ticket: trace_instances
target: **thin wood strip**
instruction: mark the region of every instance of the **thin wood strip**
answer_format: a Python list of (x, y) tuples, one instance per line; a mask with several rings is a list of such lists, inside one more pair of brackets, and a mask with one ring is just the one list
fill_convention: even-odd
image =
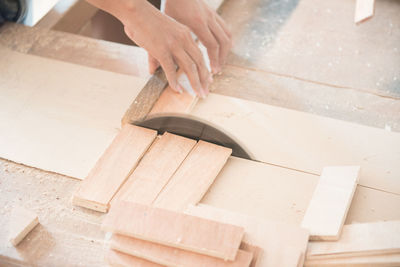
[(221, 259), (179, 249), (141, 240), (135, 238), (114, 234), (111, 239), (110, 245), (112, 249), (140, 258), (166, 266), (195, 267), (211, 266), (216, 267), (234, 267), (248, 267), (253, 257), (252, 252), (248, 252), (239, 249), (234, 261), (225, 261)]
[(131, 125), (125, 125), (98, 161), (86, 179), (82, 181), (79, 188), (74, 195), (72, 200), (73, 204), (95, 210), (103, 212), (107, 211), (112, 198), (132, 172), (157, 135), (156, 131)]
[(304, 266), (308, 267), (335, 266), (358, 267), (384, 266), (400, 266), (400, 253), (395, 254), (387, 254), (368, 256), (349, 257), (343, 258), (328, 259), (314, 260), (307, 260)]
[(171, 179), (157, 198), (153, 204), (156, 207), (168, 209), (176, 211), (184, 211), (188, 205), (192, 204), (194, 205), (198, 203), (207, 191), (233, 151), (229, 148), (227, 148), (206, 142), (202, 141), (199, 141)]
[(239, 248), (239, 249), (247, 252), (251, 252), (253, 255), (253, 257), (250, 264), (250, 267), (261, 267), (261, 258), (263, 253), (263, 249), (257, 246), (255, 246), (245, 242), (242, 242)]
[(157, 101), (147, 116), (153, 116), (158, 114), (179, 113), (179, 114), (184, 113), (189, 113), (197, 102), (198, 97), (190, 94), (186, 91), (179, 93), (175, 92), (169, 85), (162, 93)]
[(152, 207), (132, 202), (120, 201), (112, 206), (102, 225), (102, 229), (106, 231), (156, 243), (224, 259), (225, 260), (234, 260), (245, 230), (241, 227), (217, 222), (196, 217), (185, 214)]
[(345, 225), (340, 239), (335, 242), (310, 242), (307, 254), (307, 259), (324, 259), (340, 257), (364, 256), (387, 253), (400, 253), (400, 221), (388, 221), (386, 222), (380, 222), (357, 224)]
[(108, 264), (113, 267), (133, 267), (131, 266), (138, 267), (162, 267), (162, 265), (161, 265), (135, 257), (115, 250), (110, 249), (106, 251), (105, 258), (105, 259)]
[(325, 167), (315, 190), (302, 222), (302, 227), (310, 230), (310, 240), (338, 240), (340, 236), (341, 230), (348, 212), (359, 178), (360, 166), (340, 166), (336, 167)]
[(33, 212), (25, 209), (21, 207), (15, 207), (12, 212), (10, 217), (9, 228), (9, 240), (13, 246), (17, 246), (29, 233), (39, 223), (37, 215)]
[(355, 14), (354, 21), (356, 23), (360, 23), (365, 21), (372, 17), (374, 14), (375, 0), (356, 0)]
[(299, 227), (295, 225), (262, 220), (252, 217), (239, 214), (202, 204), (196, 206), (190, 205), (185, 212), (185, 213), (207, 219), (244, 227), (245, 231), (243, 241), (249, 244), (258, 246), (264, 250), (260, 258), (260, 266), (280, 266), (295, 267), (303, 264), (307, 247), (309, 236), (308, 230)]
[(163, 136), (158, 139), (150, 148), (137, 167), (130, 176), (126, 182), (115, 196), (113, 202), (120, 199), (138, 203), (151, 205), (161, 191), (195, 145), (197, 141), (165, 132)]

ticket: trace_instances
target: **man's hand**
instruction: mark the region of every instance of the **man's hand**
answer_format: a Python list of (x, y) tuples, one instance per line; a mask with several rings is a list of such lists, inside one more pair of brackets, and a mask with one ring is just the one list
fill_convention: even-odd
[(179, 22), (189, 27), (198, 37), (207, 49), (210, 59), (211, 66), (213, 74), (221, 71), (221, 66), (225, 64), (226, 58), (231, 47), (231, 34), (221, 17), (213, 10), (208, 7), (202, 0), (166, 0), (165, 9), (165, 13)]

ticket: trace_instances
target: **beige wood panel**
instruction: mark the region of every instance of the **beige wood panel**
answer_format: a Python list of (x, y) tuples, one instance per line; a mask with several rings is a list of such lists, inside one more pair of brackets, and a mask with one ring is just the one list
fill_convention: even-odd
[(216, 177), (225, 164), (232, 152), (232, 149), (205, 142), (200, 140), (196, 145), (164, 188), (153, 203), (155, 207), (163, 208), (176, 211), (184, 211), (189, 204), (197, 204), (202, 198), (208, 190), (214, 181)]
[(160, 138), (159, 137), (150, 148), (137, 167), (127, 180), (126, 182), (114, 197), (113, 201), (124, 200), (144, 204), (151, 205), (176, 171), (182, 163), (191, 150), (195, 145), (197, 141), (165, 132)]
[[(202, 200), (201, 203), (262, 219), (278, 221), (286, 223), (300, 225), (318, 182), (319, 176), (263, 163), (251, 161), (234, 157), (230, 157), (213, 184)], [(380, 220), (400, 220), (400, 196), (398, 195), (360, 186), (358, 186), (352, 201), (345, 224), (360, 222), (372, 222)]]
[(197, 102), (198, 98), (189, 94), (189, 93), (185, 91), (181, 93), (174, 92), (168, 85), (164, 90), (155, 104), (147, 116), (153, 116), (157, 114), (164, 113), (189, 113), (195, 104)]
[(143, 240), (186, 250), (227, 260), (234, 260), (243, 237), (244, 231), (242, 227), (221, 223), (192, 216), (177, 212), (156, 208), (141, 204), (124, 201), (120, 201), (112, 206), (102, 225), (102, 230), (118, 234), (125, 235)]
[(374, 10), (375, 0), (356, 0), (355, 14), (354, 21), (356, 23), (360, 23), (370, 18), (374, 15)]
[(245, 231), (243, 241), (263, 248), (263, 252), (260, 258), (260, 266), (296, 266), (304, 262), (309, 236), (308, 230), (295, 225), (286, 224), (284, 223), (264, 220), (227, 211), (202, 204), (195, 206), (189, 206), (185, 212), (192, 215), (208, 219), (236, 225), (244, 227)]
[(107, 212), (109, 207), (109, 203), (113, 197), (128, 178), (153, 142), (157, 135), (157, 131), (128, 124), (123, 126), (122, 130), (115, 138), (111, 144), (97, 162), (87, 177), (81, 183), (79, 188), (73, 197), (72, 202), (76, 205), (103, 212)]
[(199, 101), (190, 114), (211, 122), (217, 125), (242, 143), (254, 156), (256, 160), (313, 173), (320, 174), (324, 166), (347, 165), (361, 165), (361, 171), (359, 184), (369, 187), (400, 194), (400, 164), (400, 133), (389, 132), (379, 129), (318, 116), (268, 105), (220, 95), (210, 94), (205, 101)]
[(334, 259), (316, 260), (307, 260), (304, 266), (309, 267), (313, 266), (317, 267), (328, 266), (335, 266), (340, 267), (338, 266), (355, 267), (369, 267), (374, 266), (395, 267), (399, 266), (400, 262), (400, 254), (382, 254), (384, 255), (364, 256), (357, 257), (339, 258)]
[(330, 166), (324, 168), (311, 200), (304, 216), (301, 226), (310, 230), (310, 240), (337, 240), (340, 238), (340, 234), (356, 189), (360, 170), (359, 166)]
[(400, 253), (400, 221), (388, 221), (384, 222), (379, 222), (347, 225), (343, 227), (343, 231), (340, 240), (333, 242), (310, 242), (307, 252), (307, 259), (325, 259), (358, 256), (365, 256), (389, 253)]
[(0, 83), (2, 87), (0, 94), (0, 157), (31, 166), (81, 179), (87, 176), (90, 170), (117, 133), (120, 126), (120, 120), (130, 103), (144, 85), (144, 80), (130, 76), (103, 71), (15, 52), (0, 47)]
[(110, 245), (112, 249), (137, 257), (166, 266), (195, 267), (211, 266), (216, 267), (248, 267), (253, 257), (252, 253), (239, 249), (237, 253), (236, 258), (232, 261), (225, 261), (221, 259), (179, 249), (133, 238), (115, 234), (111, 238), (111, 243)]

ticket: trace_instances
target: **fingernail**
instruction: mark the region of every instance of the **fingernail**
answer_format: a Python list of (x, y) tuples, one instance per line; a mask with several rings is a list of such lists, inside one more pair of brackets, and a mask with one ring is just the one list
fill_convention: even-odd
[(210, 84), (211, 82), (212, 84), (213, 80), (212, 74), (211, 76), (210, 74), (208, 80)]
[(182, 94), (183, 93), (183, 89), (181, 85), (179, 83), (176, 87), (178, 91), (179, 94)]

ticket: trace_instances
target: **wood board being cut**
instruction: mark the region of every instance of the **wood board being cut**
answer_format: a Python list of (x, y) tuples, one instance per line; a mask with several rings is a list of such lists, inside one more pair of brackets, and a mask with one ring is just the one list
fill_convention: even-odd
[(0, 47), (0, 83), (2, 87), (0, 91), (0, 157), (20, 163), (45, 170), (59, 173), (76, 178), (83, 179), (88, 173), (119, 131), (121, 118), (146, 81), (140, 78), (85, 67), (16, 52)]
[(323, 166), (348, 165), (361, 165), (361, 171), (359, 184), (365, 186), (393, 193), (400, 194), (400, 164), (400, 133), (390, 132), (380, 129), (342, 121), (301, 112), (216, 94), (211, 94), (205, 99), (198, 102), (190, 114), (215, 124), (238, 140), (254, 155), (254, 159), (260, 161), (320, 175)]

